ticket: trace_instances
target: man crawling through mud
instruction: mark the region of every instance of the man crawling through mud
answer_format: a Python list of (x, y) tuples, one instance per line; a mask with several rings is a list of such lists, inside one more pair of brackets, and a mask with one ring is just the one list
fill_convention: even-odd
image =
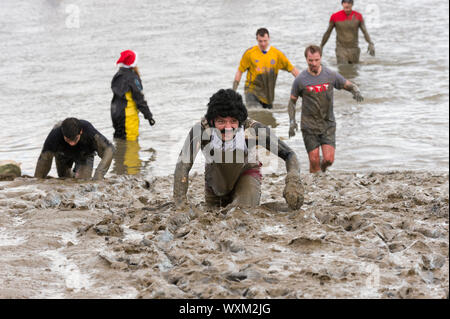
[(302, 207), (304, 190), (300, 178), (300, 166), (295, 152), (273, 134), (269, 128), (258, 122), (248, 118), (248, 114), (240, 94), (230, 89), (221, 89), (210, 98), (206, 115), (190, 130), (178, 159), (174, 175), (174, 183), (173, 196), (175, 204), (178, 209), (184, 208), (189, 204), (186, 197), (189, 181), (189, 172), (193, 165), (197, 153), (201, 149), (205, 157), (205, 202), (208, 207), (254, 207), (259, 205), (261, 194), (261, 164), (257, 157), (257, 146), (263, 147), (284, 160), (286, 165), (287, 174), (285, 180), (286, 184), (283, 195), (290, 209), (296, 210)]

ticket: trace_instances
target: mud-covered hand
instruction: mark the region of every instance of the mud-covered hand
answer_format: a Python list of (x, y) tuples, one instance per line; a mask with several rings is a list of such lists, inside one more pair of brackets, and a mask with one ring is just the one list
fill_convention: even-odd
[(367, 53), (368, 52), (371, 56), (375, 56), (375, 48), (373, 43), (370, 43), (368, 47)]
[(296, 135), (295, 131), (298, 131), (298, 126), (296, 122), (295, 121), (291, 121), (290, 123), (289, 132), (289, 138), (290, 138)]
[(353, 83), (351, 91), (353, 95), (353, 99), (354, 99), (358, 102), (362, 102), (364, 100), (363, 95), (362, 97), (359, 87), (354, 84)]
[(152, 126), (155, 125), (155, 120), (152, 118), (151, 118), (148, 120), (150, 125)]
[(285, 199), (290, 209), (295, 210), (300, 209), (303, 204), (304, 198), (304, 190), (299, 174), (287, 174), (285, 181), (285, 187), (283, 192), (283, 196)]

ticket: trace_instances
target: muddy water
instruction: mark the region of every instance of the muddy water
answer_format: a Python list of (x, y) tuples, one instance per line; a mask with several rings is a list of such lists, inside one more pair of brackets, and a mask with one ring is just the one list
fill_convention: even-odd
[(410, 172), (388, 173), (339, 173), (317, 176), (305, 175), (305, 204), (300, 211), (289, 211), (282, 197), (284, 176), (266, 175), (263, 180), (262, 205), (256, 209), (208, 210), (203, 206), (203, 175), (194, 175), (189, 193), (193, 207), (185, 211), (175, 211), (170, 197), (172, 181), (170, 177), (158, 177), (152, 180), (123, 176), (98, 183), (81, 183), (51, 179), (43, 181), (22, 178), (0, 184), (1, 229), (0, 246), (0, 298), (448, 298), (449, 278), (448, 174)]
[[(272, 44), (282, 50), (295, 66), (302, 70), (306, 67), (302, 52), (307, 44), (319, 43), (327, 27), (330, 14), (340, 9), (339, 1), (322, 1), (316, 2), (285, 0), (274, 6), (272, 1), (222, 1), (182, 0), (167, 2), (153, 1), (125, 3), (121, 1), (55, 0), (20, 1), (2, 0), (0, 15), (0, 47), (6, 59), (1, 60), (0, 96), (2, 128), (0, 132), (0, 158), (22, 162), (23, 173), (31, 175), (44, 140), (50, 129), (57, 121), (71, 115), (89, 120), (110, 139), (113, 133), (109, 111), (111, 97), (110, 82), (115, 71), (114, 64), (121, 50), (130, 48), (138, 51), (145, 92), (157, 124), (153, 129), (145, 121), (141, 121), (141, 135), (138, 148), (131, 148), (128, 158), (133, 162), (131, 172), (136, 162), (144, 175), (166, 175), (173, 172), (176, 156), (191, 125), (203, 115), (209, 98), (217, 89), (230, 87), (241, 56), (246, 49), (255, 44), (254, 33), (259, 26), (266, 26), (271, 32)], [(367, 27), (376, 47), (376, 58), (365, 53), (367, 46), (361, 34), (362, 62), (358, 67), (338, 68), (334, 57), (335, 33), (325, 47), (324, 63), (359, 84), (365, 97), (364, 104), (356, 104), (348, 92), (337, 92), (335, 105), (337, 122), (337, 154), (334, 169), (356, 171), (403, 169), (448, 171), (448, 82), (448, 1), (430, 0), (425, 7), (422, 1), (361, 1), (354, 5), (366, 18)], [(268, 123), (275, 127), (278, 135), (287, 138), (288, 128), (287, 104), (293, 76), (283, 71), (279, 76), (276, 90), (275, 109)], [(302, 170), (308, 170), (307, 159), (302, 139), (299, 135), (287, 142), (300, 155)], [(193, 169), (200, 171), (202, 164), (197, 164)], [(244, 92), (242, 82), (238, 92)]]

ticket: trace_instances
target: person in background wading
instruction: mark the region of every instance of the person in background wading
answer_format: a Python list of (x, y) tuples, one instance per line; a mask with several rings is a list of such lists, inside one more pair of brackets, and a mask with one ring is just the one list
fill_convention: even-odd
[(363, 32), (365, 39), (369, 44), (368, 51), (371, 56), (375, 56), (375, 47), (366, 28), (364, 20), (360, 13), (352, 10), (353, 6), (353, 0), (342, 0), (343, 10), (335, 13), (331, 16), (328, 29), (323, 36), (322, 41), (320, 46), (322, 51), (330, 36), (333, 29), (336, 28), (336, 47), (335, 51), (338, 64), (352, 64), (359, 63), (360, 53), (358, 36), (359, 28)]
[(290, 209), (299, 209), (303, 203), (303, 188), (300, 177), (300, 166), (295, 152), (275, 136), (269, 128), (249, 118), (247, 111), (240, 94), (231, 89), (221, 89), (210, 98), (205, 116), (190, 131), (178, 158), (174, 175), (174, 183), (173, 196), (176, 207), (182, 209), (188, 206), (187, 194), (189, 183), (189, 172), (198, 153), (201, 149), (206, 159), (205, 168), (205, 201), (208, 207), (254, 207), (260, 204), (262, 174), (260, 170), (261, 164), (257, 158), (256, 146), (264, 147), (285, 161), (287, 173), (285, 181), (286, 185), (283, 194)]
[(138, 109), (144, 116), (144, 118), (148, 120), (150, 125), (153, 126), (155, 122), (145, 99), (143, 92), (143, 86), (137, 66), (138, 55), (130, 49), (122, 52), (116, 63), (119, 69), (112, 79), (111, 86), (113, 97), (111, 103), (111, 116), (114, 129), (114, 138), (132, 141), (137, 140), (139, 135), (139, 122)]
[[(289, 138), (295, 136), (295, 132), (298, 128), (295, 118), (296, 111), (295, 106), (299, 97), (302, 97), (301, 125), (301, 129), (306, 150), (307, 150), (310, 164), (310, 173), (318, 173), (321, 169), (324, 173), (327, 168), (333, 164), (335, 155), (336, 141), (335, 135), (336, 129), (336, 124), (333, 107), (333, 89), (344, 89), (352, 93), (354, 99), (358, 102), (362, 102), (363, 98), (358, 87), (338, 73), (322, 65), (321, 60), (321, 48), (312, 44), (305, 49), (305, 56), (308, 66), (294, 81), (292, 87), (290, 100), (288, 106), (288, 110), (290, 121)], [(320, 148), (322, 149), (323, 159), (321, 159), (320, 152)]]
[(140, 145), (138, 140), (139, 132), (139, 110), (152, 127), (155, 123), (153, 116), (144, 97), (142, 83), (137, 65), (138, 57), (134, 51), (127, 50), (120, 53), (120, 57), (116, 63), (119, 69), (112, 79), (111, 86), (113, 97), (111, 103), (111, 114), (114, 130), (114, 140), (116, 148), (115, 159), (115, 164), (112, 171), (119, 174), (137, 175), (140, 171), (141, 167), (141, 160), (139, 156)]
[(290, 72), (295, 78), (299, 72), (297, 68), (293, 66), (283, 53), (275, 47), (270, 45), (270, 40), (269, 31), (265, 28), (259, 28), (256, 33), (256, 38), (258, 45), (249, 48), (243, 55), (233, 83), (233, 90), (237, 90), (243, 73), (247, 71), (247, 76), (245, 86), (245, 98), (247, 108), (254, 107), (261, 107), (272, 110), (275, 93), (275, 85), (279, 70), (284, 70)]

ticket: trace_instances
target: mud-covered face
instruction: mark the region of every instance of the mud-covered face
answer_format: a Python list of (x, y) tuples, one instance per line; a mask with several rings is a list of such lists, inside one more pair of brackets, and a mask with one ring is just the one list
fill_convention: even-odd
[(306, 61), (307, 59), (308, 68), (311, 73), (318, 74), (321, 66), (321, 56), (319, 52), (315, 52), (315, 53), (308, 52), (307, 54)]
[(78, 143), (81, 137), (82, 131), (80, 131), (80, 134), (79, 134), (73, 139), (72, 140), (68, 138), (65, 136), (64, 135), (64, 140), (71, 146), (73, 147), (74, 146)]
[(230, 140), (234, 138), (235, 131), (239, 126), (239, 121), (236, 119), (232, 117), (222, 117), (218, 116), (214, 121), (215, 128), (216, 128), (220, 131), (221, 131), (222, 136), (222, 140), (225, 141)]
[(257, 40), (259, 48), (263, 51), (266, 51), (270, 43), (270, 38), (268, 34), (264, 34), (264, 36), (262, 37), (259, 35), (257, 35)]
[(343, 2), (342, 5), (344, 10), (346, 14), (350, 14), (352, 11), (353, 3), (347, 2)]

